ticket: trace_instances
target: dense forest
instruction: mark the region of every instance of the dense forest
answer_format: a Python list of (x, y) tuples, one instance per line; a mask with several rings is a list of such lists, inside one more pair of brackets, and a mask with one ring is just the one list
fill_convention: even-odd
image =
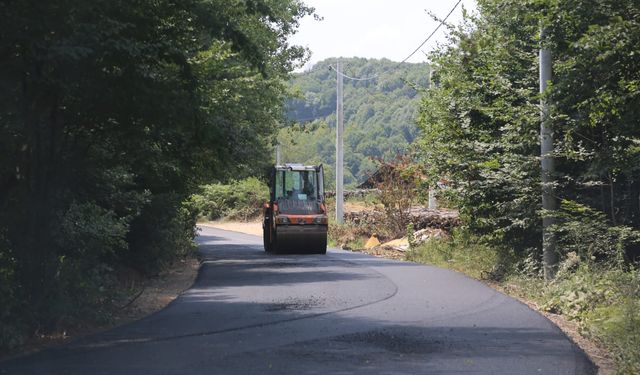
[(296, 0), (235, 1), (211, 0), (151, 0), (127, 1), (99, 0), (86, 2), (54, 1), (0, 1), (0, 170), (0, 346), (15, 346), (35, 332), (42, 334), (82, 321), (108, 318), (119, 270), (128, 267), (150, 275), (192, 249), (196, 215), (187, 199), (202, 183), (257, 173), (268, 163), (262, 156), (272, 152), (273, 139), (284, 114), (284, 96), (289, 73), (302, 63), (307, 51), (286, 41), (297, 28), (299, 19), (313, 11)]
[[(400, 64), (385, 59), (341, 58), (344, 74), (353, 77), (375, 77), (367, 80), (356, 80), (344, 79), (344, 158), (345, 164), (344, 177), (346, 186), (353, 186), (363, 181), (375, 168), (374, 158), (392, 159), (399, 154), (404, 154), (417, 135), (416, 116), (419, 100), (418, 91), (428, 87), (429, 68), (427, 64)], [(283, 162), (322, 163), (327, 165), (328, 184), (334, 184), (333, 170), (335, 163), (335, 131), (336, 85), (335, 58), (316, 63), (310, 71), (296, 74), (290, 82), (291, 98), (287, 103), (288, 118), (290, 123), (279, 132)]]

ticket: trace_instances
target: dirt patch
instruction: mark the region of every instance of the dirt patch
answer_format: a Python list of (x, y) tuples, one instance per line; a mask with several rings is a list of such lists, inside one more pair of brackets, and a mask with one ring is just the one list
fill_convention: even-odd
[(200, 264), (200, 262), (194, 257), (177, 262), (170, 268), (159, 275), (144, 282), (140, 292), (132, 297), (125, 305), (115, 317), (116, 325), (128, 323), (139, 319), (160, 310), (165, 307), (184, 291), (192, 285), (197, 275)]
[(263, 236), (262, 229), (262, 225), (261, 221), (242, 222), (224, 221), (212, 221), (198, 224), (201, 225), (213, 227), (219, 229), (226, 230), (248, 234), (259, 236)]
[[(376, 207), (372, 205), (364, 203), (365, 202), (356, 202), (346, 201), (348, 202), (344, 202), (344, 212), (348, 212), (350, 213), (355, 212), (370, 211), (374, 211)], [(377, 208), (381, 209), (380, 207)]]
[(28, 341), (25, 345), (9, 351), (0, 351), (0, 360), (3, 360), (33, 353), (51, 347), (63, 344), (82, 337), (108, 330), (121, 325), (133, 322), (162, 309), (193, 284), (197, 275), (200, 265), (199, 260), (195, 256), (178, 261), (166, 270), (151, 279), (142, 279), (138, 276), (132, 277), (131, 281), (137, 290), (128, 300), (119, 302), (120, 307), (113, 315), (110, 324), (102, 325), (84, 325), (52, 334), (40, 335)]

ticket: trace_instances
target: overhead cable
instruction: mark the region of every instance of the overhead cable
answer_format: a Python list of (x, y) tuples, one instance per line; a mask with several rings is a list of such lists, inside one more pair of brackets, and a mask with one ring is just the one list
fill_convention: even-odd
[[(438, 25), (420, 45), (410, 54), (404, 59), (393, 67), (395, 69), (400, 65), (404, 63), (409, 59), (425, 45), (435, 34), (451, 15), (458, 6), (463, 0), (458, 0), (457, 2), (449, 12), (440, 22)], [(329, 64), (329, 68), (335, 71), (343, 77), (350, 80), (359, 81), (364, 81), (373, 79), (379, 77), (380, 73), (367, 77), (353, 77), (346, 75), (342, 72), (338, 72), (334, 66), (330, 65)]]
[(462, 1), (463, 0), (458, 0), (458, 1), (454, 6), (449, 12), (445, 18), (444, 18), (427, 38), (409, 55), (403, 60), (400, 62), (403, 63), (405, 62), (421, 49), (439, 29), (446, 21), (453, 12)]

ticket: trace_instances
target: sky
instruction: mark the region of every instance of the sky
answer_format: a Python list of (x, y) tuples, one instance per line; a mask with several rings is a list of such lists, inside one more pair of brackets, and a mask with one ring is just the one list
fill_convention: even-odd
[[(318, 15), (325, 18), (320, 22), (308, 16), (301, 20), (299, 30), (289, 41), (294, 44), (308, 47), (312, 53), (311, 59), (302, 70), (308, 69), (315, 63), (330, 57), (350, 57), (385, 58), (395, 61), (402, 61), (416, 49), (439, 24), (429, 16), (428, 11), (443, 19), (458, 0), (304, 0), (305, 4), (315, 8)], [(427, 61), (425, 54), (434, 49), (438, 42), (442, 43), (446, 41), (446, 27), (441, 27), (431, 40), (407, 61), (415, 63)], [(462, 18), (462, 7), (473, 11), (476, 7), (475, 0), (463, 0), (447, 21), (457, 24)]]

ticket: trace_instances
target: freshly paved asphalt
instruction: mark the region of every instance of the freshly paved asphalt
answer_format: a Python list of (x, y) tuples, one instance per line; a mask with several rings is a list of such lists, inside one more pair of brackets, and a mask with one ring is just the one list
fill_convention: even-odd
[(591, 374), (596, 371), (585, 355), (552, 323), (526, 306), (458, 273), (433, 267), (383, 259), (332, 249), (326, 255), (265, 255), (258, 237), (203, 227), (198, 240), (204, 261), (196, 283), (165, 309), (135, 323), (32, 355), (0, 363), (0, 374), (373, 374)]

